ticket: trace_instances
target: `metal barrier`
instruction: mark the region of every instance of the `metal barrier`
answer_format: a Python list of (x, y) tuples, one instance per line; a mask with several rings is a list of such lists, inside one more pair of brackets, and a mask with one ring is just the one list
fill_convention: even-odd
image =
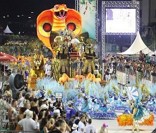
[(148, 83), (146, 84), (156, 83), (156, 76), (151, 74), (149, 76), (151, 77), (148, 79), (142, 76), (143, 75), (143, 71), (142, 73), (138, 72), (134, 75), (129, 74), (129, 73), (118, 71), (116, 73), (117, 80), (119, 84), (123, 84), (124, 85), (128, 84), (128, 82), (137, 82), (135, 81), (146, 83), (144, 84)]

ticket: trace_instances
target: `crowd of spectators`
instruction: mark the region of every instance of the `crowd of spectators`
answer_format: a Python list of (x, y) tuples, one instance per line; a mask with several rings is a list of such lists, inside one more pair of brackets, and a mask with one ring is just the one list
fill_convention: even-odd
[[(12, 91), (10, 90), (8, 84), (4, 89), (3, 96), (1, 91), (0, 96), (0, 110), (1, 114), (0, 116), (1, 124), (0, 126), (6, 129), (8, 128), (9, 129), (18, 132), (22, 131), (32, 133), (95, 133), (98, 131), (92, 123), (92, 119), (85, 113), (79, 112), (73, 107), (73, 103), (74, 102), (70, 101), (65, 106), (61, 100), (62, 99), (58, 99), (53, 96), (52, 97), (47, 99), (43, 96), (39, 98), (35, 97), (34, 91), (27, 90), (20, 91), (14, 99), (12, 97)], [(100, 133), (104, 133), (104, 130), (101, 128), (99, 132)], [(7, 120), (7, 125), (4, 121), (4, 118), (3, 114)]]
[(128, 69), (129, 74), (132, 75), (136, 76), (137, 72), (140, 72), (142, 76), (141, 78), (144, 78), (148, 80), (151, 80), (151, 75), (155, 75), (156, 73), (156, 64), (153, 56), (149, 56), (148, 54), (144, 54), (141, 50), (140, 53), (136, 58), (136, 56), (132, 56), (114, 55), (110, 55), (109, 53), (103, 61), (104, 63), (104, 71), (105, 69), (104, 75), (104, 79), (106, 80), (110, 80), (112, 78), (116, 78), (116, 71), (120, 71), (126, 73), (127, 69)]

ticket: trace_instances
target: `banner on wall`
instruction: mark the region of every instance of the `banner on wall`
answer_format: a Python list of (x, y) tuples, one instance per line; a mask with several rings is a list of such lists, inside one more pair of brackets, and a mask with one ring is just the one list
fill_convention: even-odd
[(88, 32), (90, 37), (91, 38), (96, 39), (96, 2), (97, 4), (96, 0), (79, 0), (79, 11), (82, 17), (82, 27), (83, 25), (82, 30), (82, 32)]

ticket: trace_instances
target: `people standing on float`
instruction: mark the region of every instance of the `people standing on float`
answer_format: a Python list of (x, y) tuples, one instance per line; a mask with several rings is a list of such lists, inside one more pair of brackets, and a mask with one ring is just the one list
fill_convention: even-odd
[(49, 57), (44, 67), (45, 73), (46, 78), (47, 77), (51, 77), (52, 75), (52, 65), (50, 64), (52, 64), (50, 59)]

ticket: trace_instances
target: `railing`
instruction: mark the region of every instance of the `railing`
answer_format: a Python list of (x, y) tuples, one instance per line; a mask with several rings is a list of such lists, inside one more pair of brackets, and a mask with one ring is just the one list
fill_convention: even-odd
[(123, 84), (124, 85), (128, 83), (128, 82), (132, 82), (132, 81), (136, 82), (137, 81), (142, 81), (140, 82), (151, 84), (152, 83), (156, 83), (156, 76), (154, 72), (154, 74), (152, 73), (153, 74), (150, 73), (146, 74), (146, 77), (144, 72), (140, 72), (138, 71), (134, 74), (129, 73), (131, 72), (122, 71), (118, 71), (117, 69), (116, 74), (117, 80), (119, 84)]

